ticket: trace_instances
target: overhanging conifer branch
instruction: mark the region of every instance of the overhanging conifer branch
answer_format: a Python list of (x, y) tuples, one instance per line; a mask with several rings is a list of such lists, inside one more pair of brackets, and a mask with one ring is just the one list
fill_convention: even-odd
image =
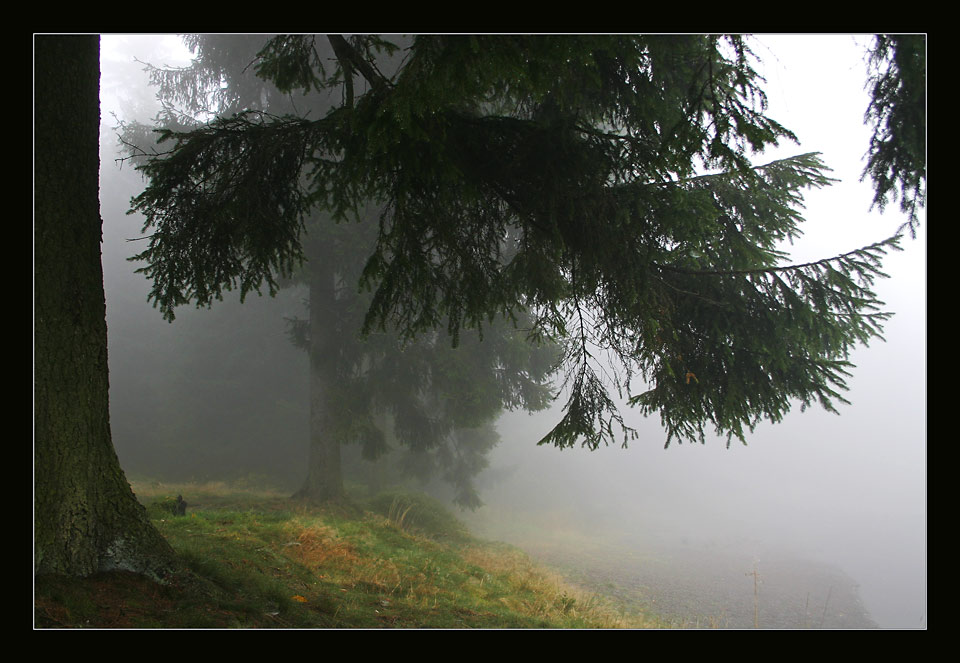
[[(570, 396), (564, 418), (547, 439), (563, 447), (584, 439), (590, 447), (611, 441), (616, 425), (627, 431), (602, 378), (592, 371), (589, 340), (609, 349), (653, 386), (639, 401), (645, 413), (660, 412), (671, 437), (702, 437), (705, 424), (738, 437), (764, 417), (779, 421), (792, 399), (830, 404), (842, 388), (842, 361), (854, 344), (877, 338), (884, 315), (868, 285), (881, 273), (880, 257), (899, 242), (899, 235), (858, 250), (803, 264), (785, 265), (780, 245), (800, 235), (802, 190), (830, 185), (828, 170), (814, 153), (751, 167), (749, 152), (795, 136), (763, 114), (763, 95), (742, 39), (728, 38), (734, 57), (711, 36), (598, 37), (417, 38), (403, 70), (389, 80), (372, 63), (376, 39), (327, 37), (344, 76), (317, 77), (311, 68), (312, 43), (294, 37), (276, 42), (261, 72), (282, 77), (286, 88), (345, 84), (344, 104), (316, 123), (277, 118), (224, 120), (176, 137), (176, 153), (150, 161), (151, 188), (135, 203), (158, 228), (144, 257), (163, 311), (190, 300), (207, 303), (236, 284), (244, 291), (274, 279), (300, 254), (299, 222), (306, 208), (321, 208), (340, 220), (374, 200), (382, 211), (375, 243), (360, 279), (373, 293), (366, 313), (365, 331), (394, 329), (409, 342), (442, 324), (457, 343), (462, 329), (481, 329), (493, 316), (537, 312), (531, 327), (570, 340), (567, 373)], [(351, 85), (357, 71), (377, 93), (355, 98)], [(723, 172), (691, 176), (704, 163)], [(315, 169), (300, 179), (304, 163)]]
[[(901, 251), (899, 244), (903, 235), (899, 232), (885, 240), (835, 256), (807, 263), (739, 270), (703, 269), (693, 269), (672, 265), (665, 264), (651, 263), (653, 267), (667, 271), (695, 275), (742, 275), (796, 271), (814, 267), (822, 267), (834, 262), (841, 262), (850, 261), (852, 257), (868, 257), (873, 264), (878, 264), (875, 253), (885, 253), (889, 249)], [(856, 264), (863, 269), (864, 273), (872, 272), (880, 276), (887, 276), (872, 266), (861, 262)]]
[(351, 69), (355, 68), (367, 81), (375, 89), (382, 89), (389, 86), (390, 82), (381, 74), (358, 52), (349, 43), (342, 35), (328, 35), (328, 38), (341, 65), (344, 69), (345, 79), (349, 80), (352, 75)]

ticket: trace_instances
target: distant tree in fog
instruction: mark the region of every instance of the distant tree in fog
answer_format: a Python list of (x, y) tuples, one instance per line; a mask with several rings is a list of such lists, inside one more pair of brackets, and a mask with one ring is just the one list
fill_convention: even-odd
[[(458, 350), (438, 334), (422, 334), (413, 338), (382, 329), (361, 339), (362, 316), (371, 299), (357, 288), (361, 271), (375, 239), (375, 224), (336, 224), (321, 212), (305, 216), (302, 231), (305, 262), (287, 274), (287, 281), (309, 286), (308, 319), (289, 319), (292, 339), (310, 354), (310, 455), (307, 478), (299, 495), (314, 500), (339, 499), (343, 492), (341, 444), (361, 443), (363, 457), (372, 461), (388, 453), (393, 441), (409, 451), (400, 458), (393, 454), (390, 459), (420, 478), (443, 477), (455, 488), (456, 501), (470, 507), (480, 503), (471, 479), (486, 465), (485, 455), (499, 439), (490, 423), (505, 407), (539, 409), (549, 404), (550, 392), (547, 381), (557, 358), (551, 347), (529, 344), (512, 326), (500, 320), (486, 329), (482, 344), (477, 333), (466, 333)], [(184, 128), (214, 108), (222, 115), (255, 107), (269, 114), (296, 113), (321, 116), (330, 109), (329, 98), (315, 94), (287, 98), (247, 69), (266, 40), (263, 36), (199, 35), (185, 38), (196, 55), (190, 68), (151, 71), (166, 110), (159, 116), (159, 126)], [(130, 145), (147, 145), (148, 127), (132, 124), (126, 126), (123, 139)]]

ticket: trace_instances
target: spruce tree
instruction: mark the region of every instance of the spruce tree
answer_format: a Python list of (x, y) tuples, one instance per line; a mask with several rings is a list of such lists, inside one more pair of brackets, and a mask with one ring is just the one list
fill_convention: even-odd
[[(416, 339), (383, 330), (361, 339), (359, 334), (369, 297), (357, 289), (361, 269), (375, 239), (375, 224), (336, 224), (321, 211), (305, 215), (299, 233), (305, 261), (272, 288), (299, 282), (309, 287), (308, 318), (289, 320), (292, 340), (308, 352), (311, 376), (310, 439), (307, 479), (297, 496), (318, 501), (343, 498), (341, 444), (361, 443), (363, 459), (377, 460), (399, 445), (392, 457), (411, 474), (423, 480), (440, 476), (454, 486), (457, 503), (476, 507), (480, 502), (471, 480), (486, 465), (485, 456), (498, 439), (490, 423), (505, 407), (541, 409), (549, 403), (548, 379), (556, 358), (551, 346), (528, 345), (512, 327), (501, 322), (487, 329), (484, 344), (473, 333), (456, 352), (437, 335), (419, 335)], [(185, 38), (195, 55), (192, 66), (174, 70), (152, 69), (152, 78), (166, 107), (159, 119), (160, 127), (184, 126), (213, 107), (223, 115), (255, 106), (261, 114), (295, 113), (321, 116), (330, 109), (330, 98), (317, 93), (285, 97), (276, 88), (246, 70), (265, 40), (264, 36), (200, 35)], [(128, 125), (123, 136), (135, 153), (145, 148), (145, 126)]]
[[(151, 184), (133, 203), (150, 234), (142, 271), (155, 282), (151, 297), (169, 319), (182, 303), (208, 305), (226, 289), (272, 290), (304, 260), (304, 221), (319, 210), (342, 223), (362, 223), (371, 204), (380, 210), (374, 243), (360, 280), (373, 294), (362, 325), (367, 333), (389, 328), (410, 339), (443, 327), (456, 344), (464, 330), (483, 332), (494, 318), (530, 316), (529, 338), (563, 342), (567, 401), (562, 421), (541, 441), (559, 446), (626, 443), (635, 436), (613, 399), (618, 392), (645, 414), (659, 414), (670, 440), (703, 440), (707, 428), (740, 441), (761, 419), (779, 421), (795, 401), (834, 409), (846, 386), (851, 348), (880, 336), (887, 314), (871, 289), (885, 252), (898, 247), (899, 235), (845, 254), (799, 265), (787, 263), (782, 244), (800, 235), (803, 190), (830, 184), (829, 171), (815, 153), (758, 165), (752, 162), (764, 148), (796, 136), (765, 114), (765, 99), (746, 38), (709, 36), (417, 36), (394, 72), (380, 71), (379, 58), (398, 49), (391, 41), (370, 35), (274, 37), (258, 54), (252, 68), (283, 91), (337, 92), (331, 109), (319, 118), (245, 110), (190, 129), (161, 131), (163, 150), (140, 167)], [(320, 56), (326, 42), (334, 57)]]

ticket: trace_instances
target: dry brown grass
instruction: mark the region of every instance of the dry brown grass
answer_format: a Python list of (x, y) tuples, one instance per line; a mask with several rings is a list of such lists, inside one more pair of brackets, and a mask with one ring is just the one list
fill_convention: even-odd
[(331, 574), (344, 587), (362, 587), (366, 590), (386, 594), (396, 594), (404, 584), (401, 574), (392, 560), (359, 555), (351, 542), (342, 538), (334, 528), (309, 520), (294, 519), (285, 528), (290, 534), (291, 541), (284, 545), (284, 555), (323, 575)]
[[(536, 565), (521, 551), (513, 549), (496, 549), (479, 547), (466, 549), (462, 553), (465, 561), (484, 569), (490, 573), (504, 575), (517, 594), (499, 599), (509, 608), (547, 617), (552, 617), (560, 613), (572, 616), (579, 615), (598, 623), (599, 628), (658, 628), (659, 624), (637, 615), (623, 615), (608, 602), (597, 595), (572, 585), (558, 574)], [(519, 598), (523, 596), (533, 596), (532, 600)]]
[(285, 529), (291, 533), (291, 541), (284, 545), (284, 552), (290, 557), (310, 568), (315, 569), (325, 566), (335, 566), (339, 568), (347, 568), (357, 564), (359, 559), (350, 543), (341, 539), (333, 528), (320, 524), (313, 523), (305, 524), (298, 520), (293, 520)]

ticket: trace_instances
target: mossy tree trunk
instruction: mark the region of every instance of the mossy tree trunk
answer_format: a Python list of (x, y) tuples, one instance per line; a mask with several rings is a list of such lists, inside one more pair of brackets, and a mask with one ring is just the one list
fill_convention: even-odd
[(160, 578), (171, 568), (173, 552), (148, 519), (125, 478), (112, 444), (109, 422), (106, 312), (100, 251), (101, 223), (99, 208), (99, 36), (36, 36), (35, 41), (35, 74), (34, 363), (34, 480), (35, 572), (85, 576), (103, 570), (131, 570)]

